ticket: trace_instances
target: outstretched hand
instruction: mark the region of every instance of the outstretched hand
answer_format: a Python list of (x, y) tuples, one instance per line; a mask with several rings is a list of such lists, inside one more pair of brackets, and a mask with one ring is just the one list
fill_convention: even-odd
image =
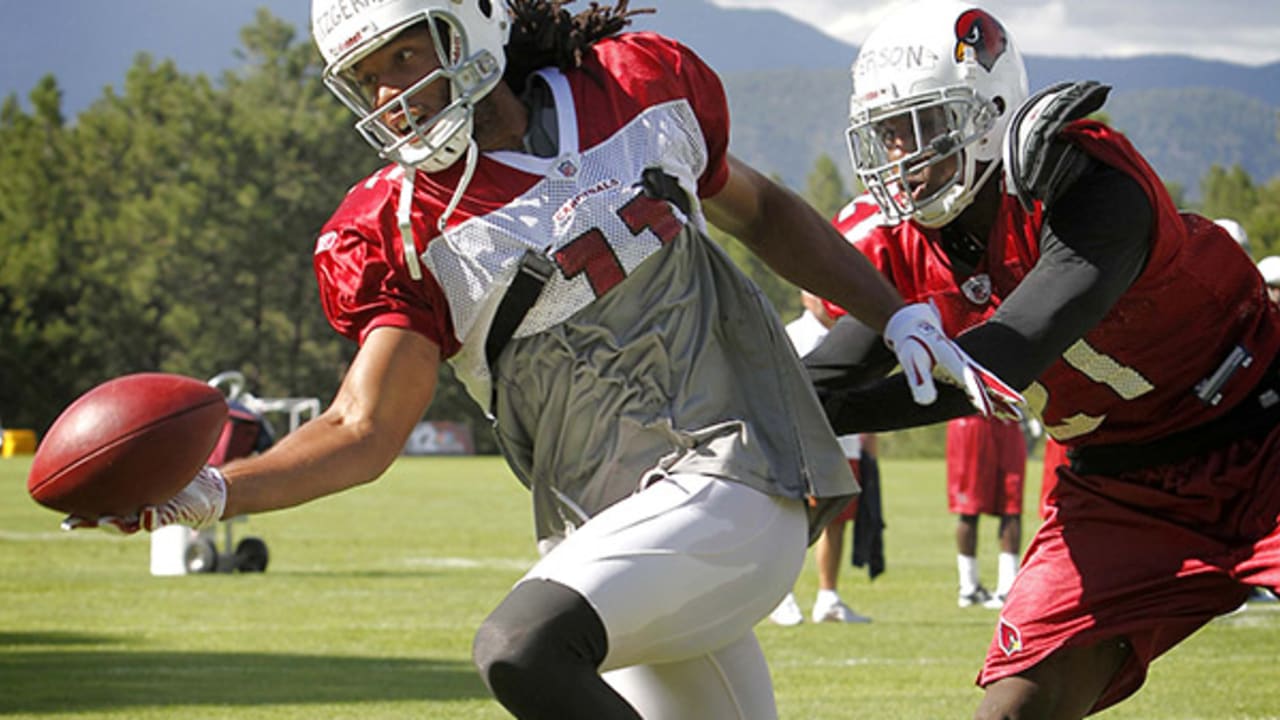
[(984, 416), (994, 416), (1006, 419), (1021, 419), (1026, 400), (1019, 393), (970, 357), (943, 332), (936, 308), (924, 302), (905, 306), (896, 312), (887, 323), (884, 334), (885, 343), (896, 355), (905, 375), (914, 400), (921, 405), (931, 404), (937, 399), (936, 379), (963, 389), (974, 407)]
[(159, 505), (142, 507), (137, 514), (126, 517), (106, 516), (90, 519), (72, 515), (64, 519), (60, 527), (65, 530), (98, 528), (124, 534), (132, 534), (142, 530), (152, 531), (168, 525), (179, 524), (198, 530), (214, 525), (221, 517), (224, 512), (227, 494), (225, 478), (217, 468), (205, 465), (188, 485), (170, 500)]

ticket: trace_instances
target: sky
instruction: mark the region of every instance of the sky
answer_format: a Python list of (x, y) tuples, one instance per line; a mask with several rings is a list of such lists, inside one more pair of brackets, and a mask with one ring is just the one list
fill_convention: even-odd
[[(305, 33), (309, 15), (307, 0), (0, 0), (0, 27), (17, 30), (0, 43), (0, 100), (13, 93), (24, 99), (42, 74), (53, 73), (64, 92), (64, 108), (74, 115), (101, 95), (105, 84), (119, 88), (136, 52), (144, 48), (155, 58), (176, 58), (182, 71), (208, 71), (213, 75), (236, 63), (231, 50), (239, 45), (238, 31), (250, 22), (257, 7), (266, 6)], [(983, 6), (995, 13), (1012, 33), (1024, 56), (1121, 57), (1143, 54), (1175, 54), (1252, 65), (1280, 62), (1280, 0), (982, 0)], [(891, 8), (908, 0), (709, 0), (721, 7), (767, 9), (783, 12), (846, 43), (860, 46), (873, 27)], [(631, 6), (661, 8), (689, 0), (631, 0)], [(571, 9), (583, 9), (588, 0), (576, 0)]]
[[(1253, 65), (1280, 62), (1280, 3), (1275, 0), (983, 0), (980, 4), (1006, 25), (1024, 55), (1124, 57), (1143, 54), (1176, 54)], [(736, 8), (765, 8), (784, 12), (846, 42), (860, 45), (874, 26), (893, 6), (903, 4), (904, 0), (710, 0), (718, 6)], [(632, 0), (632, 6), (644, 6), (643, 0)]]

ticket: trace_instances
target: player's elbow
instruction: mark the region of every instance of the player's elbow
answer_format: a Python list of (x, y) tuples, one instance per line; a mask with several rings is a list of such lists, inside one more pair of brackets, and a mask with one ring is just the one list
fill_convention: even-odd
[(367, 484), (379, 478), (400, 454), (412, 428), (403, 429), (376, 416), (362, 413), (345, 413), (336, 411), (321, 419), (327, 421), (326, 432), (332, 433), (357, 461), (356, 466), (363, 470), (352, 477), (353, 485)]

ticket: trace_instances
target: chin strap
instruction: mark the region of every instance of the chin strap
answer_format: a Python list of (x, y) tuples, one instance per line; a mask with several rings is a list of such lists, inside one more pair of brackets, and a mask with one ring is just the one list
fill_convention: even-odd
[(441, 234), (445, 233), (448, 219), (456, 209), (472, 179), (478, 162), (478, 148), (473, 138), (468, 140), (468, 144), (463, 173), (448, 204), (437, 222), (437, 229)]
[(922, 225), (931, 228), (940, 228), (945, 226), (955, 219), (966, 209), (995, 172), (1001, 165), (997, 159), (988, 163), (986, 167), (978, 176), (974, 183), (966, 190), (963, 186), (959, 187), (960, 192), (942, 199), (942, 208), (938, 213), (928, 216), (922, 215), (918, 210), (908, 215)]
[(404, 173), (397, 208), (397, 223), (401, 237), (405, 260), (411, 278), (419, 281), (422, 277), (419, 259), (414, 241), (411, 220), (412, 199), (417, 169), (409, 165), (402, 166)]
[[(422, 277), (420, 262), (414, 241), (411, 219), (413, 193), (417, 170), (413, 166), (403, 165), (404, 176), (399, 197), (396, 216), (407, 267), (412, 279), (419, 281)], [(474, 139), (469, 139), (463, 173), (449, 202), (437, 222), (437, 229), (442, 235), (446, 234), (447, 221), (461, 201), (474, 175), (478, 162), (479, 151)]]

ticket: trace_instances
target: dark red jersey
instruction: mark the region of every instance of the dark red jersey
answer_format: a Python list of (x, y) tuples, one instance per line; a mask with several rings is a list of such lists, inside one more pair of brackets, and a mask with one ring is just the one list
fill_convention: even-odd
[[(1097, 160), (1134, 178), (1145, 192), (1153, 211), (1149, 256), (1145, 268), (1100, 322), (1066, 350), (1024, 393), (1053, 437), (1069, 446), (1145, 442), (1207, 422), (1239, 403), (1258, 382), (1280, 345), (1280, 319), (1251, 260), (1226, 233), (1202, 216), (1178, 213), (1154, 172), (1124, 137), (1099, 123), (1079, 120), (1061, 134)], [(1012, 195), (1005, 195), (983, 257), (972, 274), (956, 271), (941, 248), (938, 232), (908, 221), (891, 227), (878, 222), (878, 210), (869, 198), (854, 200), (836, 222), (909, 302), (935, 302), (947, 333), (955, 336), (991, 317), (1039, 260), (1044, 211), (1040, 203), (1027, 213)], [(1211, 375), (1239, 345), (1253, 360), (1229, 377), (1216, 401), (1197, 398), (1196, 386)], [(1038, 309), (1052, 317), (1056, 307), (1046, 306)]]

